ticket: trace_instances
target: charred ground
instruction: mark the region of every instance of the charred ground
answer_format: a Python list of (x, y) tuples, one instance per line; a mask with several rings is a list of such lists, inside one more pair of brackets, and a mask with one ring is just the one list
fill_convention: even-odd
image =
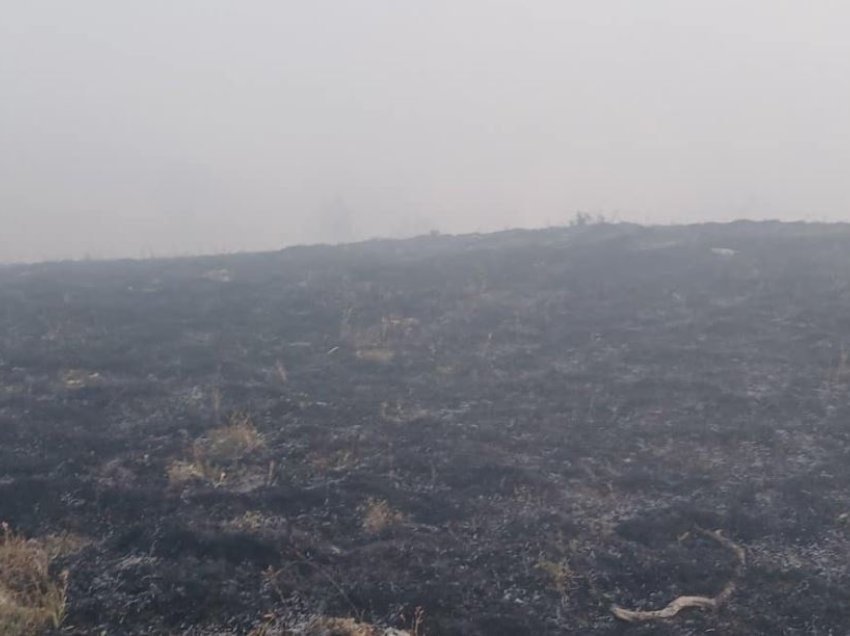
[[(72, 532), (82, 547), (56, 559), (52, 568), (68, 570), (67, 634), (244, 634), (265, 624), (279, 631), (310, 615), (350, 617), (410, 629), (416, 607), (425, 608), (425, 632), (432, 635), (603, 634), (844, 634), (850, 630), (850, 361), (850, 226), (740, 223), (672, 228), (613, 225), (292, 249), (266, 254), (171, 260), (17, 266), (0, 269), (0, 520), (30, 538)], [(718, 612), (688, 611), (669, 621), (638, 626), (617, 622), (610, 605), (656, 610), (681, 594), (715, 595), (737, 576), (735, 593)], [(698, 527), (721, 531), (748, 552), (743, 574), (728, 550), (692, 531)]]

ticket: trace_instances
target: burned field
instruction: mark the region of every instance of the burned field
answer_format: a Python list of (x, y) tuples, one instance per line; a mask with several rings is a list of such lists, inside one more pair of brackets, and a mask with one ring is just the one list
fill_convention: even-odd
[[(672, 228), (611, 225), (284, 250), (280, 253), (175, 260), (18, 266), (0, 269), (0, 521), (9, 524), (0, 547), (0, 618), (15, 601), (14, 563), (1, 555), (29, 538), (50, 557), (49, 574), (63, 606), (42, 623), (49, 632), (76, 634), (239, 634), (342, 633), (356, 621), (424, 635), (617, 634), (846, 634), (850, 625), (850, 227), (739, 223)], [(633, 623), (615, 617), (611, 607), (658, 611), (682, 595), (721, 599), (716, 608), (686, 608), (672, 618)]]

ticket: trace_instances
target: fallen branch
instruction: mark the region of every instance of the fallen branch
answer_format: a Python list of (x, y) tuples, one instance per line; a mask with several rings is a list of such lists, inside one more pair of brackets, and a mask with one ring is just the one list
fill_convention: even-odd
[[(621, 620), (634, 623), (672, 618), (684, 609), (692, 608), (716, 610), (732, 595), (735, 589), (735, 582), (729, 582), (720, 593), (713, 597), (701, 596), (679, 596), (662, 609), (649, 611), (637, 610), (630, 610), (614, 605), (611, 610), (615, 617)], [(746, 563), (746, 554), (743, 548), (721, 534), (721, 531), (709, 531), (698, 527), (696, 531), (700, 534), (716, 541), (733, 552), (738, 560), (738, 575)]]
[(651, 611), (629, 610), (616, 606), (611, 607), (615, 617), (628, 622), (639, 622), (670, 618), (675, 616), (684, 609), (691, 608), (708, 609), (715, 610), (734, 592), (734, 584), (729, 583), (720, 594), (714, 597), (696, 596), (682, 596), (678, 597), (663, 609)]

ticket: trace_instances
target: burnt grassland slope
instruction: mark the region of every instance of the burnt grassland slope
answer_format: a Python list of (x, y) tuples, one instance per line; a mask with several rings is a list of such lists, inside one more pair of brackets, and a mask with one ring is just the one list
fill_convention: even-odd
[[(344, 618), (431, 635), (606, 634), (850, 634), (850, 225), (743, 223), (663, 228), (611, 225), (288, 249), (275, 253), (166, 260), (25, 265), (0, 268), (0, 520), (9, 524), (4, 545), (40, 546), (62, 604), (63, 634), (285, 634), (321, 617)], [(672, 619), (636, 625), (615, 619), (610, 607), (658, 610), (680, 595), (716, 596), (732, 582), (735, 587), (717, 610), (686, 609)], [(18, 561), (0, 561), (5, 604), (34, 602), (7, 579)], [(717, 531), (745, 550), (746, 564), (703, 531)]]

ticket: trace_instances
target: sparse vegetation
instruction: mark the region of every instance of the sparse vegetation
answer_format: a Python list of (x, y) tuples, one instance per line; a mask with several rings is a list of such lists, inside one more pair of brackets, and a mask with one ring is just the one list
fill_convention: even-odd
[(189, 459), (172, 461), (167, 470), (169, 481), (174, 484), (180, 484), (196, 479), (203, 479), (215, 483), (222, 483), (227, 479), (229, 471), (238, 469), (240, 464), (252, 453), (264, 447), (264, 441), (249, 416), (242, 414), (234, 414), (227, 425), (215, 428), (196, 440), (192, 445)]
[[(340, 617), (322, 627), (469, 636), (640, 633), (847, 633), (850, 535), (850, 444), (846, 423), (850, 414), (850, 226), (750, 224), (654, 229), (591, 222), (585, 227), (318, 248), (161, 262), (63, 264), (0, 268), (0, 517), (31, 539), (8, 542), (35, 552), (51, 586), (35, 596), (55, 609), (38, 612), (49, 634), (66, 596), (61, 634), (202, 635), (302, 636), (315, 617)], [(206, 282), (201, 274), (221, 267), (233, 272), (231, 284)], [(4, 586), (2, 610), (24, 629)], [(80, 540), (62, 529), (91, 535), (91, 546), (74, 553)], [(427, 621), (416, 627), (415, 606), (428, 607)], [(735, 250), (735, 258), (718, 258), (712, 247)], [(746, 550), (747, 569), (738, 553), (725, 538)], [(695, 528), (722, 529), (724, 534), (702, 535)]]
[(411, 422), (428, 416), (429, 412), (427, 410), (415, 405), (407, 404), (399, 399), (392, 402), (385, 401), (380, 404), (380, 417), (386, 421), (402, 424)]
[(223, 522), (222, 525), (226, 530), (250, 533), (257, 532), (267, 528), (274, 524), (281, 525), (281, 519), (268, 516), (256, 511), (250, 510), (237, 517)]
[(361, 360), (378, 364), (387, 364), (396, 359), (398, 352), (413, 336), (421, 331), (420, 321), (414, 318), (395, 315), (384, 315), (377, 321), (356, 324), (354, 307), (348, 307), (343, 313), (340, 329), (340, 336), (353, 350), (356, 357)]
[(250, 417), (244, 414), (236, 414), (231, 417), (229, 424), (212, 430), (204, 436), (197, 440), (193, 446), (193, 455), (199, 461), (215, 466), (226, 466), (235, 464), (241, 461), (251, 453), (264, 446), (264, 442)]
[(22, 537), (11, 530), (8, 524), (0, 524), (0, 636), (37, 636), (47, 627), (58, 628), (64, 620), (67, 600), (67, 572), (51, 573), (51, 554), (63, 549), (61, 545), (47, 546), (40, 542)]
[(536, 563), (536, 568), (543, 572), (549, 579), (552, 586), (557, 592), (563, 596), (567, 595), (575, 580), (575, 574), (570, 567), (569, 563), (565, 560), (556, 561), (541, 559)]
[(177, 460), (170, 462), (167, 468), (167, 475), (169, 482), (173, 485), (181, 485), (197, 479), (216, 481), (217, 477), (214, 473), (207, 472), (208, 467), (195, 461)]
[(378, 534), (391, 527), (404, 522), (407, 519), (403, 513), (392, 508), (386, 500), (369, 498), (363, 507), (362, 526), (365, 531), (370, 534)]
[(421, 608), (417, 608), (413, 630), (386, 629), (351, 618), (317, 617), (311, 620), (299, 633), (305, 636), (424, 636), (422, 629), (422, 622), (424, 615)]
[(307, 636), (381, 636), (382, 630), (380, 631), (372, 625), (361, 623), (351, 618), (333, 618), (321, 617), (313, 620), (309, 625), (306, 631)]
[(349, 470), (357, 464), (357, 454), (355, 449), (349, 448), (345, 448), (327, 453), (317, 453), (312, 456), (310, 460), (311, 466), (320, 472), (337, 472)]

